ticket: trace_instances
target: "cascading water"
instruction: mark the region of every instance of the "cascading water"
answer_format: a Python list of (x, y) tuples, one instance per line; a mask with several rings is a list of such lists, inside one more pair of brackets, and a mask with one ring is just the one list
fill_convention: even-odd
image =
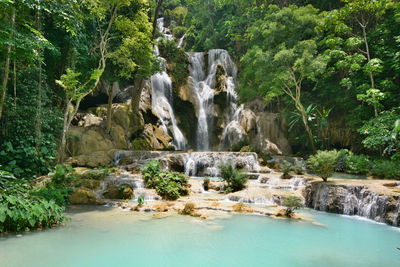
[[(208, 52), (208, 64), (207, 68), (208, 72), (206, 76), (205, 53), (197, 52), (188, 53), (190, 65), (190, 72), (189, 83), (195, 96), (197, 104), (197, 111), (198, 123), (196, 135), (197, 137), (197, 149), (201, 151), (208, 151), (210, 148), (210, 136), (212, 133), (212, 128), (214, 112), (214, 98), (216, 94), (217, 76), (218, 68), (222, 67), (226, 75), (226, 84), (227, 104), (230, 108), (232, 114), (234, 113), (237, 107), (236, 103), (237, 95), (235, 89), (235, 82), (237, 74), (237, 69), (229, 54), (226, 50), (218, 49), (213, 49)], [(232, 120), (232, 115), (225, 117), (225, 126)]]
[[(172, 134), (175, 147), (180, 150), (185, 149), (187, 142), (183, 134), (179, 128), (177, 123), (172, 105), (173, 98), (172, 95), (172, 80), (168, 75), (166, 71), (166, 63), (165, 59), (160, 56), (158, 47), (155, 45), (155, 53), (161, 63), (161, 67), (162, 71), (153, 75), (150, 79), (151, 86), (152, 90), (152, 109), (157, 115), (162, 125), (163, 131), (167, 133), (170, 131)], [(157, 19), (159, 29), (162, 34), (164, 39), (170, 40), (174, 37), (170, 34), (168, 29), (164, 27), (164, 18)]]

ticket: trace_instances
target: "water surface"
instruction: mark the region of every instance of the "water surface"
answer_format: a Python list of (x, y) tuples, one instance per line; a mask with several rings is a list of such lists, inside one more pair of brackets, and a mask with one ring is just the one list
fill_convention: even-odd
[(400, 230), (396, 228), (350, 217), (311, 211), (305, 211), (324, 226), (288, 220), (279, 220), (258, 216), (237, 215), (227, 219), (201, 220), (190, 217), (174, 216), (163, 219), (149, 219), (131, 212), (102, 210), (81, 212), (71, 214), (72, 220), (67, 226), (41, 232), (25, 234), (21, 237), (12, 236), (0, 239), (0, 267), (15, 266), (47, 267), (60, 266), (175, 266), (306, 266), (310, 267), (317, 266), (400, 266), (400, 251), (396, 249), (400, 244)]

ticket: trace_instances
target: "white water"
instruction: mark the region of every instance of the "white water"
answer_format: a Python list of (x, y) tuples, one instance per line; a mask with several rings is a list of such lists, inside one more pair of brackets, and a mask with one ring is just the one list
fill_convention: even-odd
[(229, 124), (237, 107), (236, 103), (237, 95), (235, 89), (235, 82), (237, 74), (237, 69), (229, 54), (226, 50), (218, 49), (213, 49), (208, 52), (208, 65), (206, 70), (205, 53), (197, 52), (188, 53), (190, 65), (190, 72), (189, 83), (195, 96), (197, 107), (196, 113), (198, 120), (197, 133), (196, 131), (197, 150), (202, 151), (210, 151), (210, 139), (212, 132), (212, 128), (214, 113), (214, 98), (216, 94), (217, 73), (219, 65), (222, 68), (227, 76), (225, 82), (227, 98), (227, 104), (229, 107), (230, 111), (225, 119), (225, 125)]
[[(152, 109), (156, 114), (160, 121), (163, 129), (165, 133), (171, 132), (174, 142), (175, 147), (179, 150), (185, 149), (187, 142), (183, 134), (179, 128), (176, 120), (173, 108), (173, 101), (172, 82), (171, 78), (167, 74), (165, 65), (166, 65), (165, 59), (161, 58), (159, 54), (159, 50), (157, 46), (155, 46), (155, 53), (158, 57), (161, 63), (162, 71), (153, 75), (150, 79), (152, 91)], [(164, 27), (164, 18), (157, 19), (159, 29), (162, 34), (164, 39), (171, 40), (174, 38), (168, 29)]]

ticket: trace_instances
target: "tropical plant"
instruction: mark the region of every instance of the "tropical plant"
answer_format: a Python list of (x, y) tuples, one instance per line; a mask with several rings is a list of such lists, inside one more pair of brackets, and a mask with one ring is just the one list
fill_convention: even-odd
[(280, 169), (282, 172), (283, 173), (282, 176), (283, 179), (288, 179), (292, 178), (292, 175), (289, 173), (293, 171), (293, 164), (285, 160), (280, 164)]
[(357, 174), (362, 174), (364, 175), (369, 173), (371, 166), (371, 162), (367, 156), (363, 155), (356, 155), (352, 153), (350, 153), (347, 160), (346, 165), (347, 163), (347, 171), (348, 173)]
[(137, 200), (138, 204), (138, 206), (143, 206), (145, 202), (145, 199), (143, 195), (140, 195)]
[(220, 173), (223, 180), (227, 183), (227, 187), (225, 188), (225, 192), (235, 192), (244, 189), (248, 180), (248, 177), (235, 168), (234, 169), (233, 165), (228, 163), (229, 164), (224, 164), (220, 165)]
[(292, 217), (295, 210), (299, 209), (302, 207), (302, 203), (300, 198), (292, 195), (290, 196), (286, 196), (283, 200), (283, 204), (286, 208), (285, 215), (288, 217)]
[(180, 196), (189, 194), (188, 187), (188, 180), (186, 175), (179, 173), (175, 172), (171, 172), (161, 171), (161, 167), (159, 161), (150, 161), (141, 169), (146, 187), (149, 188), (155, 189), (158, 194), (165, 199), (170, 200), (177, 200)]
[(25, 231), (40, 228), (48, 228), (61, 223), (64, 219), (63, 214), (64, 208), (58, 205), (52, 200), (47, 200), (34, 194), (31, 194), (32, 190), (31, 186), (23, 182), (18, 182), (11, 185), (4, 189), (0, 190), (0, 233), (5, 232), (12, 232)]
[(331, 150), (333, 151), (318, 151), (317, 154), (310, 156), (310, 157), (307, 162), (308, 162), (309, 167), (326, 182), (329, 177), (334, 173), (335, 167), (337, 160), (338, 156), (338, 152), (335, 150)]

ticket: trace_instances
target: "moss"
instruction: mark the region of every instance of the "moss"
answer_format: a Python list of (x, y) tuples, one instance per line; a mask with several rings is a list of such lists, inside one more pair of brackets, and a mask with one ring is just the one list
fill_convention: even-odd
[(134, 150), (139, 151), (143, 151), (150, 150), (151, 148), (148, 142), (143, 138), (137, 138), (131, 142), (131, 149)]
[(92, 191), (86, 189), (80, 188), (78, 189), (77, 189), (70, 195), (69, 200), (71, 204), (80, 205), (99, 204), (96, 194)]

